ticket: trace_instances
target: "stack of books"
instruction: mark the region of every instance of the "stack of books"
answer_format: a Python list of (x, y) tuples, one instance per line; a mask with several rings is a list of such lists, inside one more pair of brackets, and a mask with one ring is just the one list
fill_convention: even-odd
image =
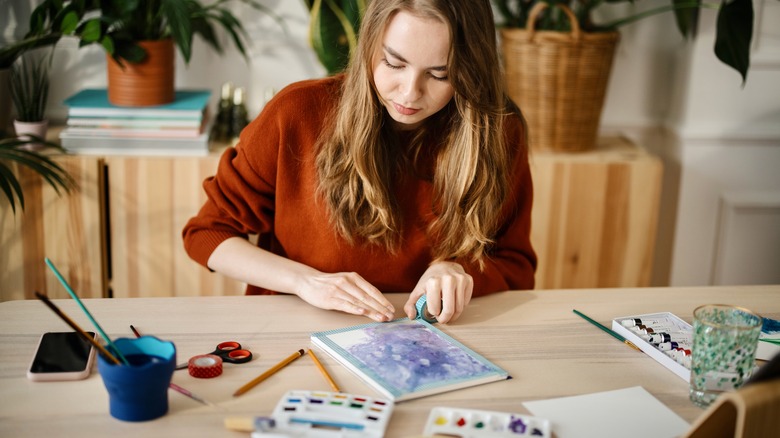
[(124, 107), (113, 105), (108, 101), (107, 89), (84, 89), (65, 100), (68, 110), (67, 126), (60, 134), (61, 145), (68, 151), (81, 154), (160, 155), (207, 155), (209, 151), (209, 117), (208, 104), (211, 92), (207, 90), (180, 90), (175, 92), (175, 100), (170, 104), (147, 107)]

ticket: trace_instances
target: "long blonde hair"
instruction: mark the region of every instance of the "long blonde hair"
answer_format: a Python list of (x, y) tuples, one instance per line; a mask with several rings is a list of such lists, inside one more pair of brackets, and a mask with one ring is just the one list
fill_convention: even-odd
[(518, 111), (505, 96), (500, 70), (492, 11), (489, 0), (374, 0), (369, 4), (362, 22), (357, 49), (346, 73), (339, 104), (334, 113), (332, 129), (321, 136), (317, 162), (319, 190), (329, 209), (332, 223), (341, 235), (353, 243), (357, 239), (380, 245), (392, 252), (398, 247), (402, 220), (392, 186), (410, 168), (373, 83), (373, 62), (380, 47), (386, 26), (397, 12), (403, 10), (423, 18), (434, 18), (450, 26), (451, 46), (448, 61), (448, 75), (455, 92), (452, 101), (438, 113), (430, 118), (412, 140), (414, 156), (418, 156), (427, 132), (445, 132), (445, 140), (435, 157), (433, 219), (428, 231), (433, 243), (433, 260), (462, 259), (481, 262), (501, 224), (502, 205), (509, 191), (509, 168), (513, 152), (507, 149), (503, 135), (503, 119), (508, 111)]

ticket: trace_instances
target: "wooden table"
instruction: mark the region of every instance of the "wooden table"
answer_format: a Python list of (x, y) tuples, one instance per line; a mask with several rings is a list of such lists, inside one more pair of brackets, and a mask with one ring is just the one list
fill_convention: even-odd
[[(0, 302), (0, 437), (36, 436), (185, 437), (240, 437), (249, 435), (225, 429), (222, 421), (229, 416), (268, 415), (282, 395), (290, 389), (330, 390), (310, 358), (302, 357), (241, 397), (233, 398), (232, 392), (299, 348), (310, 348), (309, 333), (368, 322), (365, 318), (310, 307), (294, 296), (86, 299), (85, 304), (111, 338), (131, 337), (130, 324), (145, 333), (175, 342), (180, 361), (210, 351), (219, 341), (236, 340), (254, 352), (255, 360), (243, 365), (225, 364), (223, 375), (212, 379), (195, 379), (182, 370), (175, 373), (173, 381), (219, 406), (212, 409), (172, 391), (168, 415), (150, 422), (128, 423), (113, 419), (108, 412), (108, 397), (96, 369), (87, 380), (67, 382), (30, 382), (25, 375), (39, 336), (46, 331), (68, 331), (68, 327), (37, 300)], [(438, 325), (441, 329), (510, 372), (512, 379), (397, 404), (386, 436), (392, 437), (420, 435), (431, 407), (442, 406), (526, 413), (522, 401), (577, 395), (640, 385), (690, 423), (703, 412), (688, 401), (688, 383), (650, 358), (622, 344), (572, 313), (575, 308), (607, 326), (614, 317), (669, 311), (690, 322), (694, 307), (704, 303), (729, 303), (745, 306), (771, 318), (780, 318), (780, 285), (735, 287), (583, 289), (506, 292), (474, 300), (460, 320), (451, 325)], [(322, 352), (319, 357), (345, 392), (379, 396)], [(54, 301), (83, 328), (92, 326), (72, 300)], [(389, 295), (400, 316), (405, 294)]]

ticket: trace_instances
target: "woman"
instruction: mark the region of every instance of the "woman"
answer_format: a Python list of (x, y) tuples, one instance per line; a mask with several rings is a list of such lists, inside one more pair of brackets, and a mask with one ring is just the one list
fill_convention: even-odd
[[(382, 292), (411, 292), (403, 310), (414, 319), (417, 299), (426, 294), (429, 310), (442, 324), (456, 320), (473, 297), (503, 290), (533, 288), (536, 257), (529, 240), (532, 190), (522, 118), (503, 92), (490, 0), (386, 0), (370, 2), (364, 15), (354, 59), (344, 75), (292, 84), (280, 92), (242, 133), (237, 147), (224, 153), (215, 176), (203, 182), (208, 198), (200, 212), (188, 222), (183, 232), (185, 248), (193, 259), (209, 268), (248, 283), (247, 294), (293, 293), (314, 306), (367, 316), (379, 322), (393, 319), (395, 310)], [(257, 246), (246, 239), (249, 234), (259, 234)]]

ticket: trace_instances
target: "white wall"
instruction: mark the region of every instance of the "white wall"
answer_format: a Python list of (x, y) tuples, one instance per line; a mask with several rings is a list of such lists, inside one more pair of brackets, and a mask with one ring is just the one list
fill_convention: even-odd
[[(241, 21), (250, 36), (247, 63), (224, 34), (222, 40), (228, 48), (223, 55), (219, 55), (197, 37), (194, 42), (193, 55), (189, 65), (185, 65), (182, 57), (177, 51), (176, 86), (180, 88), (207, 88), (213, 90), (212, 101), (215, 106), (221, 85), (226, 80), (247, 88), (248, 108), (252, 115), (257, 114), (265, 101), (268, 93), (295, 81), (324, 75), (324, 70), (309, 47), (307, 39), (308, 29), (308, 11), (302, 0), (258, 0), (283, 18), (286, 30), (263, 13), (239, 2), (232, 5), (233, 12)], [(80, 89), (88, 87), (105, 87), (107, 83), (105, 53), (99, 46), (91, 46), (79, 49), (77, 41), (72, 38), (63, 38), (55, 47), (49, 104), (47, 113), (50, 119), (63, 122), (67, 116), (67, 108), (62, 104), (63, 100)], [(0, 9), (6, 9), (6, 2), (11, 5), (0, 14), (0, 41), (18, 39), (27, 31), (27, 19), (37, 0), (0, 0)]]
[(780, 3), (774, 0), (757, 0), (751, 71), (743, 89), (738, 73), (722, 69), (712, 55), (712, 37), (715, 27), (714, 16), (705, 16), (701, 23), (701, 37), (693, 47), (687, 87), (675, 128), (679, 134), (681, 175), (676, 225), (671, 263), (670, 283), (675, 285), (729, 284), (738, 283), (780, 283), (780, 216)]

